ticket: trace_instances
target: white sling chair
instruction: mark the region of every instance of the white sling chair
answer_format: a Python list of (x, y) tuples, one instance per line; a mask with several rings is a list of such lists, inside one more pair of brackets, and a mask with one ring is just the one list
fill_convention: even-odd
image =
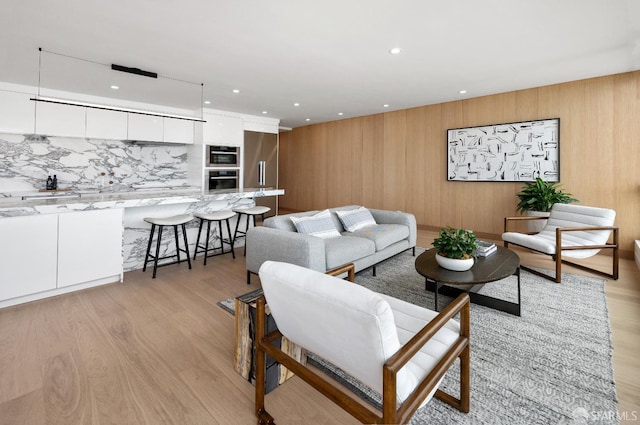
[[(434, 396), (461, 411), (468, 412), (470, 395), (469, 299), (467, 294), (462, 294), (440, 313), (371, 291), (359, 285), (312, 270), (286, 263), (267, 261), (260, 268), (259, 273), (264, 293), (257, 303), (256, 348), (256, 414), (259, 424), (274, 424), (273, 419), (264, 408), (265, 354), (269, 355), (363, 423), (401, 424), (407, 422), (415, 411)], [(283, 335), (291, 341), (323, 358), (380, 393), (383, 399), (382, 409), (376, 413), (353, 394), (282, 352), (274, 343)], [(444, 374), (460, 357), (460, 400), (438, 389)], [(279, 329), (264, 337), (264, 323), (265, 299)], [(451, 319), (460, 311), (460, 322)]]
[[(614, 226), (616, 212), (610, 209), (568, 204), (553, 204), (549, 218), (543, 230), (538, 233), (533, 234), (513, 232), (508, 231), (509, 225), (515, 222), (536, 219), (541, 217), (506, 217), (502, 237), (505, 248), (511, 244), (527, 248), (534, 251), (552, 256), (556, 264), (555, 277), (545, 274), (527, 267), (521, 266), (525, 270), (559, 283), (561, 282), (561, 263), (569, 264), (575, 267), (614, 279), (618, 279), (619, 254), (618, 249), (618, 227)], [(590, 257), (598, 253), (602, 249), (611, 249), (613, 260), (612, 273), (608, 273), (580, 264), (566, 260), (567, 257), (581, 259)], [(612, 242), (608, 241), (613, 234)]]

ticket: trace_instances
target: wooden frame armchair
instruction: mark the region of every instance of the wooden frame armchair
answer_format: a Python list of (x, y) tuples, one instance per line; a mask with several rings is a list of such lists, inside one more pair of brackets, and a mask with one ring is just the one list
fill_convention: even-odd
[[(273, 424), (274, 420), (264, 407), (264, 383), (265, 355), (271, 356), (317, 390), (363, 423), (388, 424), (406, 423), (417, 409), (434, 397), (466, 413), (470, 407), (470, 350), (469, 346), (470, 324), (470, 307), (468, 294), (462, 294), (440, 313), (434, 312), (315, 271), (290, 264), (267, 261), (259, 270), (265, 296), (257, 301), (256, 352), (256, 380), (255, 411), (259, 424)], [(382, 394), (382, 408), (378, 410), (372, 408), (354, 394), (290, 357), (273, 344), (284, 335), (295, 343), (318, 355)], [(458, 399), (438, 389), (445, 372), (460, 358), (460, 394)], [(263, 319), (266, 301), (279, 329), (265, 336)], [(460, 322), (451, 319), (460, 312)]]
[[(561, 267), (563, 263), (568, 264), (583, 270), (617, 280), (619, 276), (619, 229), (614, 225), (615, 211), (608, 209), (578, 205), (560, 204), (554, 204), (548, 218), (544, 217), (505, 217), (503, 238), (505, 248), (512, 244), (551, 256), (555, 262), (555, 276), (550, 276), (537, 270), (521, 265), (521, 268), (540, 276), (561, 283)], [(598, 253), (602, 249), (612, 249), (612, 272), (608, 273), (603, 271), (567, 260), (566, 257), (575, 258), (588, 258)], [(547, 223), (540, 233), (531, 233), (509, 232), (510, 224), (531, 220), (539, 220), (548, 219)]]

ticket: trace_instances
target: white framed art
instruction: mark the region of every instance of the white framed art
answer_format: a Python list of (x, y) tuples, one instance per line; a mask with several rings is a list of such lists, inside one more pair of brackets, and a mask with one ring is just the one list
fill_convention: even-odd
[(447, 179), (451, 181), (533, 181), (538, 177), (550, 182), (558, 182), (560, 177), (559, 148), (560, 118), (548, 119), (452, 129), (447, 130)]

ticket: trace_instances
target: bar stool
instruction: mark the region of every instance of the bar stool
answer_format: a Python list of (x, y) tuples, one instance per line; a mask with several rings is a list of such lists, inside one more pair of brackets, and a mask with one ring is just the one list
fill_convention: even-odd
[[(262, 220), (264, 221), (264, 214), (270, 211), (272, 209), (270, 207), (262, 206), (256, 206), (248, 208), (234, 208), (232, 211), (239, 214), (234, 234), (234, 245), (238, 238), (245, 238), (249, 227), (250, 218), (252, 218), (254, 227), (256, 226), (256, 216), (260, 215)], [(239, 226), (242, 216), (242, 215), (246, 215), (246, 224), (245, 231), (239, 230)], [(245, 242), (244, 251), (244, 256), (246, 256), (246, 244)]]
[[(195, 213), (194, 217), (200, 219), (200, 223), (199, 227), (194, 256), (195, 261), (198, 252), (204, 251), (204, 265), (207, 265), (207, 258), (213, 256), (225, 254), (224, 248), (224, 244), (229, 245), (233, 257), (235, 260), (235, 254), (233, 244), (234, 241), (232, 237), (229, 220), (236, 215), (236, 213), (226, 210), (209, 213)], [(218, 224), (220, 243), (220, 247), (212, 247), (211, 250), (221, 249), (219, 253), (208, 255), (209, 248), (210, 232), (211, 222), (217, 222)], [(204, 245), (200, 245), (200, 237), (205, 220), (207, 223), (207, 230), (206, 241)], [(228, 239), (224, 239), (223, 236), (222, 221), (225, 221), (228, 233)]]
[[(148, 262), (153, 260), (153, 273), (152, 278), (156, 278), (157, 267), (183, 262), (180, 258), (180, 252), (185, 252), (189, 268), (192, 269), (185, 226), (185, 223), (193, 220), (193, 216), (189, 214), (160, 218), (148, 217), (142, 220), (151, 224), (151, 230), (143, 269), (143, 273), (146, 269)], [(176, 248), (176, 254), (167, 256), (160, 257), (160, 247), (162, 234), (164, 226), (172, 226), (174, 229)], [(156, 226), (159, 226), (155, 255), (151, 255), (151, 247)], [(179, 248), (178, 226), (181, 226), (184, 243), (184, 249)], [(163, 259), (177, 257), (176, 261), (158, 265), (158, 261)]]

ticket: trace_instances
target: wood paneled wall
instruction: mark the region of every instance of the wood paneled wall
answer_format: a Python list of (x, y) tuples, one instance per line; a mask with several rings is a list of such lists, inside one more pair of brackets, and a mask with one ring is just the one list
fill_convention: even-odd
[(285, 195), (280, 198), (280, 207), (293, 210), (311, 210), (350, 204), (412, 212), (420, 225), (440, 227), (446, 225), (468, 228), (484, 234), (498, 235), (502, 233), (504, 215), (513, 215), (522, 183), (500, 182), (448, 182), (446, 176), (446, 130), (452, 128), (560, 117), (560, 138), (561, 186), (586, 205), (614, 208), (617, 212), (617, 223), (621, 229), (622, 250), (632, 251), (633, 240), (640, 239), (640, 71), (626, 73), (409, 109), (301, 127), (280, 134), (280, 187), (285, 189)]

